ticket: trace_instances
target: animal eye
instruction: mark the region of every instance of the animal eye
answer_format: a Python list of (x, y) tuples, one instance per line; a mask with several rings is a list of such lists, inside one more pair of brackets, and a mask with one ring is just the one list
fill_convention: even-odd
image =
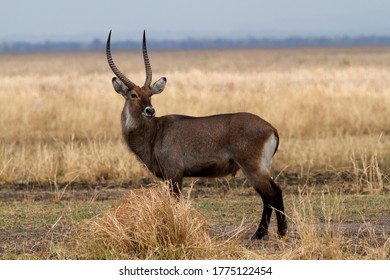
[(131, 98), (137, 98), (137, 94), (133, 93), (131, 93)]

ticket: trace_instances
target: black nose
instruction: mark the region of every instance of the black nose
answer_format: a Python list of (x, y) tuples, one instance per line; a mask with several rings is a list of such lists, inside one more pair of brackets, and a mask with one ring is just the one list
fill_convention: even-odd
[(155, 115), (155, 109), (153, 107), (149, 107), (149, 106), (145, 108), (145, 113), (146, 115), (151, 117)]

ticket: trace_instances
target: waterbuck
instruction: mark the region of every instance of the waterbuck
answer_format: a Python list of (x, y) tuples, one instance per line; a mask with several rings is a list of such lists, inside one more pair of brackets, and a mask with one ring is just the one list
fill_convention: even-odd
[(164, 76), (151, 85), (152, 73), (147, 51), (145, 33), (143, 35), (143, 55), (146, 72), (146, 80), (142, 87), (136, 85), (123, 74), (116, 66), (113, 61), (110, 50), (111, 30), (107, 38), (106, 52), (108, 63), (115, 76), (112, 80), (114, 90), (125, 98), (125, 103), (121, 116), (122, 134), (131, 151), (158, 177), (169, 181), (171, 189), (175, 194), (180, 195), (183, 177), (216, 177), (234, 174), (241, 169), (250, 183), (261, 197), (263, 201), (263, 212), (259, 226), (252, 239), (260, 239), (268, 234), (268, 229), (273, 207), (276, 213), (279, 236), (285, 236), (287, 228), (281, 188), (274, 181), (271, 177), (269, 168), (271, 160), (278, 148), (279, 138), (277, 130), (270, 124), (258, 116), (248, 113), (223, 114), (204, 117), (194, 117), (182, 115), (167, 115), (159, 117), (155, 117), (155, 110), (151, 103), (151, 97), (155, 94), (159, 94), (164, 90), (167, 80)]

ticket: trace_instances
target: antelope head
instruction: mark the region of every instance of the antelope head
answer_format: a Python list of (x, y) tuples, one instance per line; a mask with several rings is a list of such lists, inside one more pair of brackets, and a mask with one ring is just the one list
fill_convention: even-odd
[(124, 111), (126, 115), (128, 114), (133, 119), (138, 119), (142, 117), (149, 118), (153, 118), (155, 115), (155, 110), (151, 103), (151, 96), (160, 93), (164, 90), (167, 80), (164, 76), (161, 78), (152, 85), (151, 86), (152, 76), (152, 71), (148, 56), (146, 44), (145, 30), (143, 34), (143, 55), (146, 73), (146, 79), (144, 85), (141, 87), (137, 85), (127, 78), (116, 66), (112, 59), (110, 47), (111, 31), (110, 32), (107, 41), (106, 50), (107, 59), (110, 67), (116, 77), (111, 80), (115, 91), (123, 96), (126, 101)]

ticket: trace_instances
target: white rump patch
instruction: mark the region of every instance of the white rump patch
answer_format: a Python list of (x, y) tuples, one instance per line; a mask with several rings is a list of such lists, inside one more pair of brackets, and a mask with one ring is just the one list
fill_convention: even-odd
[(261, 165), (260, 167), (262, 172), (269, 172), (269, 167), (277, 145), (277, 140), (275, 135), (273, 134), (271, 134), (271, 135), (266, 141), (264, 144), (262, 153), (261, 158)]

